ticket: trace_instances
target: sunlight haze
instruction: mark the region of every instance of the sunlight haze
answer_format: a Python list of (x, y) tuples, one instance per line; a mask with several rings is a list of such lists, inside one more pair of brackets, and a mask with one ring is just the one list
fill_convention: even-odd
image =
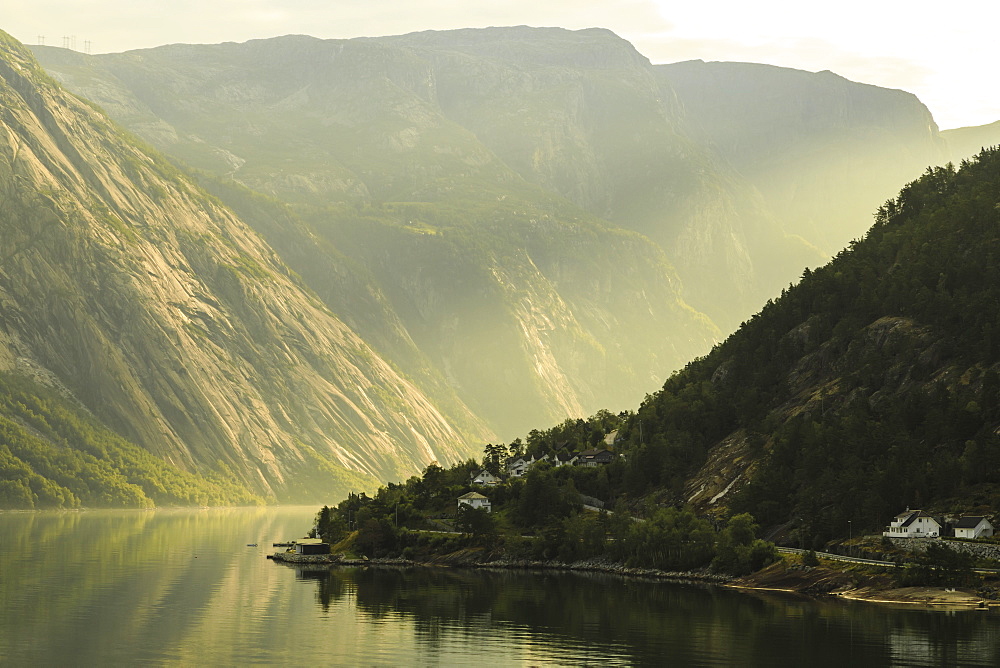
[(995, 25), (1000, 16), (997, 4), (979, 0), (951, 3), (945, 16), (895, 2), (843, 1), (830, 8), (787, 1), (683, 3), (622, 0), (607, 2), (557, 0), (546, 3), (507, 2), (499, 5), (438, 0), (372, 3), (352, 0), (338, 2), (253, 0), (243, 2), (178, 0), (169, 5), (149, 0), (108, 0), (98, 3), (79, 1), (17, 0), (6, 8), (3, 29), (26, 44), (67, 45), (77, 50), (103, 54), (175, 43), (216, 43), (297, 34), (326, 38), (393, 35), (417, 31), (512, 25), (555, 26), (573, 29), (603, 26), (630, 41), (655, 64), (689, 60), (758, 62), (812, 71), (831, 70), (851, 80), (913, 92), (928, 106), (941, 129), (985, 124), (1000, 120), (1000, 93), (978, 81), (985, 67), (1000, 61), (1000, 44), (982, 36), (981, 26)]

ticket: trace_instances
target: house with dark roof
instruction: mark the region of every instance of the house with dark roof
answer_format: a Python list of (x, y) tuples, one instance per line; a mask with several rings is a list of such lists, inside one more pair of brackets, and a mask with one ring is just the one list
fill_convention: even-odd
[(963, 516), (953, 526), (955, 537), (972, 539), (990, 537), (994, 535), (994, 528), (987, 518), (980, 516)]
[(609, 464), (616, 458), (617, 454), (605, 449), (597, 449), (595, 448), (586, 450), (580, 453), (576, 463), (579, 466), (588, 466), (592, 467)]
[(331, 553), (331, 545), (322, 541), (321, 539), (315, 539), (303, 538), (295, 542), (295, 550), (296, 554), (307, 555), (327, 555)]
[(942, 529), (942, 524), (939, 520), (920, 510), (907, 510), (903, 513), (897, 515), (883, 532), (883, 536), (903, 538), (930, 537), (939, 537)]

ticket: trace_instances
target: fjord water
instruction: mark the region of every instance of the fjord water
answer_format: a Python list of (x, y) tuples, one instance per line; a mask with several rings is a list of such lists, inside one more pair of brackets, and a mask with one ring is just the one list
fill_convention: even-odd
[(274, 541), (301, 536), (309, 527), (316, 508), (281, 508), (31, 513), (0, 513), (0, 665), (291, 665), (473, 665), (487, 661), (493, 665), (1000, 665), (1000, 615), (980, 612), (885, 608), (868, 604), (746, 594), (722, 588), (588, 574), (388, 568), (291, 568), (264, 559)]

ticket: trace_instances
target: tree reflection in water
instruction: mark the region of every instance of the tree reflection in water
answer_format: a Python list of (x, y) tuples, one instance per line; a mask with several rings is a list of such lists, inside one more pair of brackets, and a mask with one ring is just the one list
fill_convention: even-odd
[(637, 663), (703, 664), (796, 665), (808, 662), (815, 665), (1000, 665), (1000, 616), (989, 613), (892, 608), (837, 600), (815, 600), (776, 594), (749, 594), (719, 587), (589, 573), (501, 570), (474, 570), (372, 566), (299, 571), (298, 577), (317, 581), (317, 603), (325, 612), (334, 603), (352, 604), (359, 616), (375, 623), (404, 618), (412, 622), (421, 641), (434, 643), (459, 633), (471, 642), (500, 638), (557, 652), (580, 652), (580, 648)]

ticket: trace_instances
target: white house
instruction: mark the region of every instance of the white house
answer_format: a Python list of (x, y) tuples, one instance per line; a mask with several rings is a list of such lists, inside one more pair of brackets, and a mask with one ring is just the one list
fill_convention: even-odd
[(537, 459), (532, 455), (530, 458), (523, 456), (511, 459), (507, 463), (508, 474), (512, 477), (521, 477), (533, 466), (541, 462), (549, 460), (549, 455), (547, 454)]
[(488, 498), (485, 496), (476, 492), (470, 492), (459, 497), (458, 498), (458, 507), (460, 510), (462, 506), (465, 505), (474, 509), (483, 508), (488, 512), (491, 512), (491, 504)]
[(490, 486), (500, 484), (501, 479), (495, 476), (487, 470), (483, 469), (473, 478), (472, 482), (473, 484)]
[(970, 538), (970, 539), (993, 536), (994, 532), (994, 527), (985, 517), (979, 516), (963, 516), (954, 526), (954, 535), (958, 538)]
[(903, 513), (897, 515), (883, 532), (883, 536), (904, 538), (927, 537), (940, 537), (942, 526), (938, 520), (920, 510), (907, 510)]
[(523, 475), (527, 469), (529, 460), (525, 457), (522, 456), (508, 460), (507, 465), (507, 469), (508, 475), (515, 477), (519, 477)]

